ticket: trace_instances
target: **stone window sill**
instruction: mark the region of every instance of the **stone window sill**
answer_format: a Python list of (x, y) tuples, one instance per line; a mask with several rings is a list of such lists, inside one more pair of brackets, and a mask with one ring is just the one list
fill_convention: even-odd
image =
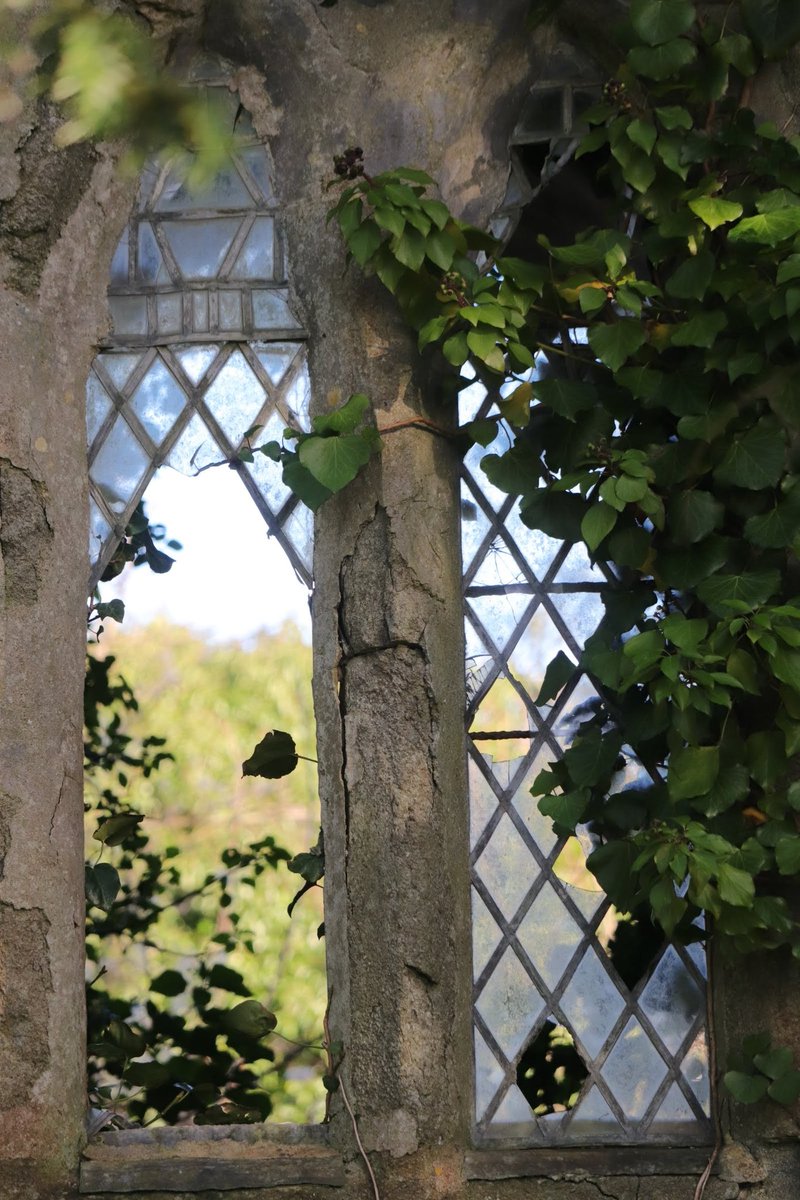
[(86, 1147), (80, 1171), (80, 1194), (157, 1192), (195, 1192), (305, 1185), (340, 1187), (346, 1182), (340, 1153), (328, 1145), (328, 1129), (324, 1126), (265, 1125), (261, 1126), (194, 1126), (106, 1131)]
[(618, 1176), (701, 1175), (711, 1155), (711, 1146), (658, 1147), (652, 1146), (632, 1147), (612, 1146), (521, 1149), (475, 1149), (467, 1153), (465, 1159), (465, 1175), (468, 1180), (498, 1180), (528, 1177), (568, 1177), (572, 1179)]

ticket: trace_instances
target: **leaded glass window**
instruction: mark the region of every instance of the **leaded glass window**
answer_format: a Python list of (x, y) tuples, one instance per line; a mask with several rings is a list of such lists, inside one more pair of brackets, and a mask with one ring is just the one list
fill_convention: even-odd
[(311, 582), (311, 515), (282, 482), (280, 466), (257, 452), (252, 463), (239, 459), (247, 431), (259, 424), (259, 441), (279, 440), (285, 427), (308, 427), (309, 384), (304, 330), (290, 307), (284, 251), (267, 149), (258, 141), (223, 78), (206, 73), (202, 83), (216, 103), (226, 104), (241, 136), (234, 153), (212, 181), (201, 190), (189, 186), (185, 164), (150, 162), (143, 172), (134, 211), (113, 257), (108, 295), (113, 329), (93, 363), (87, 387), (87, 426), (89, 456), (91, 587), (97, 582), (155, 471), (163, 464), (190, 475), (219, 462), (233, 467), (263, 516), (270, 533), (281, 543), (302, 581)]
[[(474, 447), (465, 458), (462, 481), (462, 540), (468, 705), (474, 1005), (475, 1123), (477, 1140), (524, 1144), (663, 1141), (684, 1143), (709, 1140), (709, 1087), (705, 1033), (705, 954), (700, 942), (688, 947), (668, 945), (646, 915), (617, 913), (584, 863), (594, 844), (590, 827), (569, 838), (557, 837), (529, 790), (536, 775), (567, 748), (577, 721), (597, 694), (591, 680), (578, 669), (553, 706), (534, 703), (546, 666), (560, 649), (577, 664), (582, 646), (603, 615), (602, 592), (614, 579), (607, 568), (591, 563), (582, 544), (562, 543), (524, 525), (516, 500), (495, 488), (480, 469), (483, 455), (503, 452), (507, 445), (502, 428), (495, 445)], [(461, 393), (461, 423), (495, 412), (493, 395), (477, 380)], [(636, 787), (636, 769), (618, 785)]]

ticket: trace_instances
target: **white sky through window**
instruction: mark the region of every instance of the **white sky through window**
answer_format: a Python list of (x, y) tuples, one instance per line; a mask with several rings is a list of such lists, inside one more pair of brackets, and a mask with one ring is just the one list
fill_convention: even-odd
[(166, 526), (167, 536), (182, 543), (183, 549), (176, 552), (159, 543), (176, 560), (168, 575), (156, 575), (145, 566), (127, 569), (115, 579), (100, 585), (103, 600), (120, 597), (126, 604), (125, 626), (147, 623), (159, 616), (202, 633), (212, 641), (247, 640), (260, 631), (276, 632), (286, 620), (296, 623), (305, 641), (310, 642), (311, 628), (307, 589), (296, 576), (281, 545), (268, 535), (264, 521), (244, 488), (229, 468), (222, 466), (189, 478), (170, 468), (161, 468), (153, 479), (144, 498), (149, 521)]

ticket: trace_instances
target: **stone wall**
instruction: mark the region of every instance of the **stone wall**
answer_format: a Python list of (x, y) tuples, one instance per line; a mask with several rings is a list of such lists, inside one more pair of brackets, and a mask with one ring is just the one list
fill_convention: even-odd
[[(448, 439), (414, 423), (421, 416), (447, 423), (409, 335), (380, 286), (344, 269), (341, 243), (324, 221), (332, 155), (355, 143), (364, 147), (370, 171), (408, 162), (441, 179), (443, 196), (459, 215), (484, 224), (505, 191), (508, 137), (525, 90), (536, 79), (568, 78), (586, 66), (554, 26), (522, 34), (527, 0), (488, 5), (477, 0), (344, 0), (329, 10), (310, 0), (210, 0), (207, 5), (138, 3), (178, 61), (188, 61), (199, 43), (231, 60), (242, 100), (272, 146), (297, 306), (309, 329), (315, 403), (321, 411), (354, 391), (368, 392), (385, 439), (383, 453), (351, 488), (322, 508), (317, 525), (314, 682), (327, 858), (326, 915), (333, 1034), (346, 1048), (342, 1077), (385, 1200), (596, 1200), (692, 1200), (705, 1151), (498, 1156), (469, 1154), (471, 1083), (467, 845), (463, 742), (463, 681), (455, 454)], [(0, 144), (0, 262), (5, 280), (0, 347), (0, 652), (3, 693), (0, 717), (0, 1198), (11, 1200), (75, 1198), (83, 1122), (81, 695), (85, 633), (86, 476), (83, 391), (89, 365), (107, 325), (105, 291), (111, 254), (132, 201), (134, 182), (119, 175), (116, 147), (53, 149), (57, 113), (32, 103)], [(235, 1136), (191, 1130), (144, 1136), (107, 1134), (89, 1151), (83, 1188), (97, 1194), (303, 1200), (375, 1198), (341, 1100), (328, 1133)], [(733, 1114), (739, 1142), (724, 1151), (706, 1200), (791, 1200), (797, 1193), (796, 1127), (788, 1116)], [(763, 1002), (759, 976), (748, 963), (744, 983), (729, 968), (720, 1036)], [(785, 1042), (796, 970), (788, 966), (771, 988), (771, 1018)], [(613, 5), (561, 6), (576, 33), (588, 21), (601, 32)]]

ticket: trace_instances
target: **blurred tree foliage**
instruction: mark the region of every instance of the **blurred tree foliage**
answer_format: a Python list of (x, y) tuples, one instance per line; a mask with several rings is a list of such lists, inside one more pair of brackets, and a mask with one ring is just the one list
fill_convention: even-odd
[[(249, 650), (236, 643), (212, 645), (187, 630), (161, 623), (127, 632), (110, 629), (90, 653), (87, 682), (87, 816), (89, 927), (90, 1079), (97, 1107), (139, 1120), (184, 1120), (193, 1114), (198, 1121), (315, 1120), (322, 1118), (322, 1052), (303, 1045), (321, 1043), (325, 990), (324, 949), (316, 934), (321, 920), (321, 894), (315, 889), (289, 922), (286, 910), (298, 886), (282, 844), (300, 848), (314, 841), (318, 818), (313, 764), (301, 761), (292, 776), (275, 781), (241, 777), (241, 759), (271, 724), (287, 724), (302, 737), (301, 750), (314, 745), (309, 650), (291, 625), (275, 636), (261, 635)], [(152, 730), (169, 730), (167, 748)]]
[(182, 85), (163, 63), (167, 48), (150, 35), (146, 21), (88, 0), (54, 0), (43, 6), (32, 0), (0, 0), (0, 121), (14, 120), (23, 112), (25, 98), (41, 96), (61, 104), (66, 118), (56, 136), (60, 146), (87, 139), (125, 139), (127, 163), (136, 170), (148, 155), (162, 151), (169, 156), (187, 155), (195, 178), (206, 179), (224, 163), (236, 135), (221, 107), (217, 108), (206, 95)]

